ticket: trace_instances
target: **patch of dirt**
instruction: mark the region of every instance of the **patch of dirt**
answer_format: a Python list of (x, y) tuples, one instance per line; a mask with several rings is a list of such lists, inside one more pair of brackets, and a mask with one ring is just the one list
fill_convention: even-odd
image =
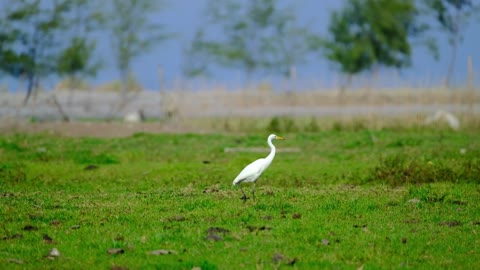
[(170, 217), (165, 220), (168, 222), (175, 222), (173, 221), (179, 222), (184, 221), (187, 219), (184, 216), (180, 215), (175, 215), (177, 216)]
[(32, 225), (28, 225), (24, 226), (23, 230), (26, 231), (37, 231), (38, 229), (36, 226)]
[(112, 248), (107, 250), (107, 254), (112, 255), (123, 254), (125, 252), (124, 249), (118, 248)]
[(262, 225), (264, 226), (253, 226), (249, 225), (245, 227), (251, 232), (254, 232), (268, 230), (272, 230), (272, 228), (268, 226)]
[(439, 222), (439, 225), (444, 226), (453, 227), (457, 226), (461, 226), (462, 224), (462, 222), (454, 220), (452, 221), (445, 221)]
[(299, 213), (294, 213), (293, 215), (292, 213), (292, 218), (295, 219), (299, 219), (303, 216)]
[(209, 228), (208, 228), (206, 237), (205, 238), (206, 240), (215, 241), (219, 241), (223, 240), (223, 237), (221, 235), (225, 236), (227, 234), (231, 232), (227, 229), (226, 229), (219, 227), (211, 227)]

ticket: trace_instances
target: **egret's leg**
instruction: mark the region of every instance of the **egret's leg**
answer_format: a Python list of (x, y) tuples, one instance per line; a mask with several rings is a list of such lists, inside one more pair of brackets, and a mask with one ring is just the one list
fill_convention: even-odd
[(242, 190), (243, 197), (241, 199), (245, 201), (248, 199), (244, 191), (243, 190), (242, 186), (240, 185), (239, 185), (241, 192)]
[(255, 197), (254, 193), (255, 195), (255, 188), (256, 182), (253, 183), (252, 191), (252, 195), (254, 202), (256, 200)]

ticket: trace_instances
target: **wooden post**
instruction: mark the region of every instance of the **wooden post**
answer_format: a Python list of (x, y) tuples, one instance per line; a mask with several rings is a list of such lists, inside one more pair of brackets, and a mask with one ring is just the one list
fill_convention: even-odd
[(164, 83), (163, 70), (161, 65), (158, 65), (158, 70), (157, 68), (158, 73), (159, 87), (160, 104), (159, 105), (160, 108), (159, 113), (161, 118), (164, 114), (166, 114), (167, 108), (166, 110), (167, 103), (165, 100), (166, 96), (164, 93)]
[(473, 67), (473, 63), (471, 55), (470, 57), (469, 55), (467, 63), (468, 67), (468, 89), (469, 95), (468, 93), (469, 104), (468, 102), (469, 108), (469, 112), (471, 116), (473, 116), (474, 110), (473, 111), (473, 106), (475, 102), (474, 80)]
[(164, 74), (163, 69), (159, 64), (158, 69), (159, 86), (159, 90), (161, 94), (164, 90)]
[(292, 65), (291, 64), (289, 71), (290, 87), (289, 91), (290, 90), (295, 92), (297, 89), (297, 71), (296, 66)]

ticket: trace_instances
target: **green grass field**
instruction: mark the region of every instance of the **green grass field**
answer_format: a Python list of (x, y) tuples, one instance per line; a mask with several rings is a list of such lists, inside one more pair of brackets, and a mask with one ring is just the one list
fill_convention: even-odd
[[(360, 128), (353, 130), (334, 129), (316, 132), (279, 133), (287, 140), (274, 142), (279, 151), (273, 163), (257, 183), (256, 201), (242, 202), (240, 190), (232, 186), (232, 181), (244, 166), (267, 153), (243, 152), (224, 152), (225, 148), (266, 147), (267, 132), (252, 134), (138, 134), (125, 138), (73, 138), (42, 134), (33, 135), (21, 134), (0, 136), (0, 269), (194, 269), (291, 269), (394, 269), (398, 268), (429, 269), (475, 269), (480, 261), (480, 143), (477, 130), (451, 131), (441, 128), (414, 128), (370, 130)], [(299, 148), (300, 152), (281, 152), (282, 148)], [(48, 256), (53, 247), (59, 250), (60, 256)], [(250, 195), (250, 184), (243, 189)]]

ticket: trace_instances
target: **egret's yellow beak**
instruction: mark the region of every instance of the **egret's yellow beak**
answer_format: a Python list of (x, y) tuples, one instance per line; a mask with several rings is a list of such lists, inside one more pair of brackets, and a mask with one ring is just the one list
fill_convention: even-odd
[(275, 136), (277, 137), (274, 139), (279, 140), (284, 140), (284, 138), (279, 136)]

